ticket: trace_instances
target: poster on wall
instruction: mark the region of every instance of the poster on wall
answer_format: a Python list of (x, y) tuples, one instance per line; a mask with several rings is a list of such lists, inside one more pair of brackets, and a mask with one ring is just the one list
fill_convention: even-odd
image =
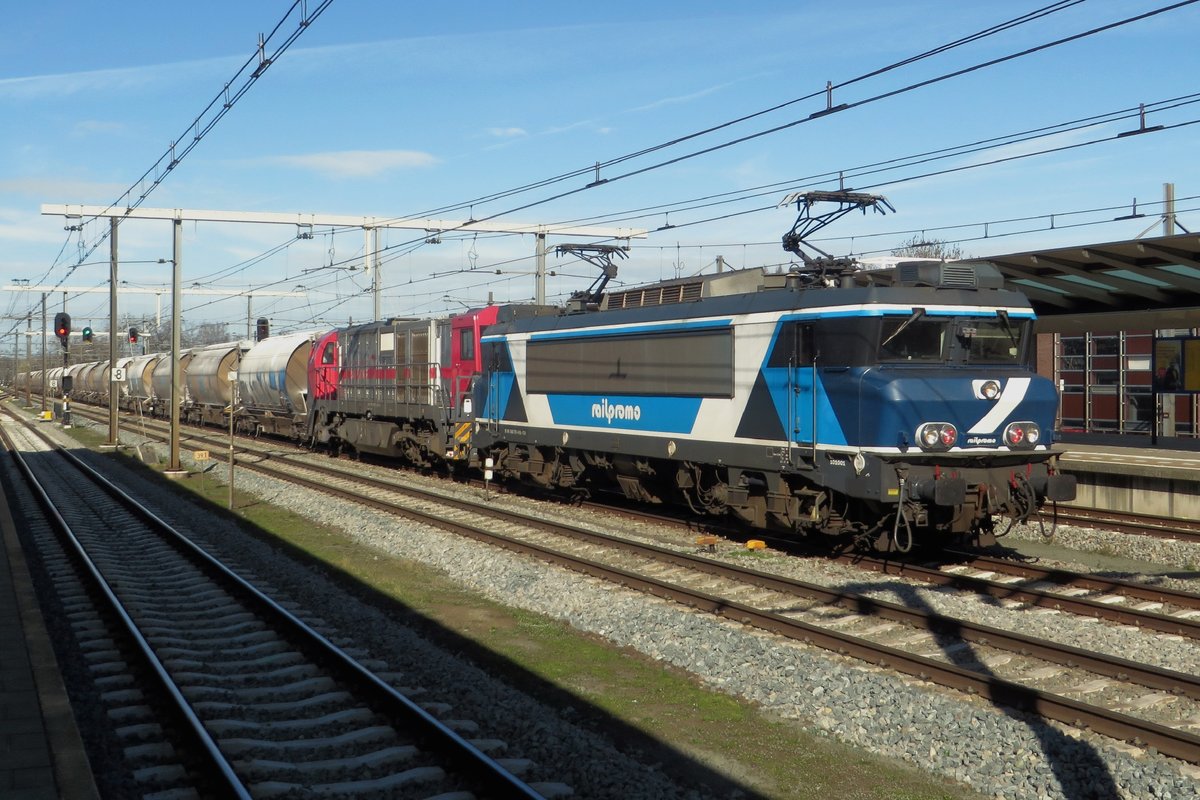
[(1153, 390), (1157, 393), (1172, 393), (1185, 394), (1200, 393), (1200, 336), (1179, 336), (1177, 337), (1158, 337), (1154, 338), (1153, 357)]

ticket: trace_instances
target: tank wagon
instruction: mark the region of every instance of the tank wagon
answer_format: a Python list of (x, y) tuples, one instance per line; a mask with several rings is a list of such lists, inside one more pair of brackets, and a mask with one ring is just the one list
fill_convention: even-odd
[[(172, 395), (172, 359), (169, 354), (164, 354), (154, 366), (151, 376), (151, 402), (149, 410), (152, 415), (164, 417), (170, 416), (170, 399)], [(188, 367), (193, 356), (193, 351), (189, 349), (181, 352), (179, 358), (179, 374), (180, 396), (178, 401), (181, 412), (190, 404), (190, 395), (186, 378)]]
[(152, 380), (155, 367), (162, 356), (158, 354), (148, 354), (133, 357), (126, 366), (126, 380), (123, 396), (123, 405), (132, 410), (142, 413), (149, 413), (154, 405), (154, 394)]
[(231, 376), (243, 354), (251, 348), (251, 342), (231, 342), (194, 349), (191, 353), (184, 375), (187, 388), (187, 397), (181, 412), (181, 418), (190, 423), (222, 426), (228, 424), (229, 408), (231, 404), (233, 383)]
[(264, 433), (298, 439), (305, 435), (308, 416), (308, 391), (307, 374), (315, 333), (299, 333), (264, 339), (243, 353), (237, 368), (239, 415), (237, 425), (242, 432), (254, 435)]

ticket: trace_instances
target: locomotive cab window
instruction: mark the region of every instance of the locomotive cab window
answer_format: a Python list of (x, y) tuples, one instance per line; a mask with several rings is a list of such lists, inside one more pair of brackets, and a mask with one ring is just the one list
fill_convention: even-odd
[(925, 318), (923, 309), (916, 309), (910, 317), (885, 317), (882, 324), (879, 354), (881, 361), (934, 362), (943, 360), (946, 346), (947, 322), (944, 318)]
[(787, 322), (781, 325), (774, 346), (768, 359), (768, 367), (802, 366), (811, 364), (814, 355), (813, 348), (814, 326), (812, 321), (804, 322)]
[(460, 360), (471, 360), (475, 359), (474, 332), (473, 328), (469, 327), (459, 329), (459, 338)]
[(965, 352), (967, 363), (1016, 364), (1022, 362), (1023, 344), (1025, 325), (1009, 320), (989, 319), (960, 320), (956, 328), (956, 339)]
[(881, 323), (879, 339), (879, 361), (886, 363), (924, 363), (941, 362), (959, 364), (1019, 365), (1025, 363), (1030, 324), (1028, 320), (1011, 320), (1007, 316), (987, 317), (927, 317), (922, 309), (916, 309), (909, 317), (884, 317)]
[(335, 359), (337, 343), (332, 341), (326, 343), (322, 351), (320, 361), (321, 365), (331, 365), (335, 363)]

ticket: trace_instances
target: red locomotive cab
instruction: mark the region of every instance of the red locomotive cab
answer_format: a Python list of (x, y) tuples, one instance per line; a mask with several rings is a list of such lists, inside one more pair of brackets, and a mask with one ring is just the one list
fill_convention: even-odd
[(442, 378), (450, 393), (452, 416), (456, 418), (468, 418), (474, 415), (470, 405), (472, 378), (482, 370), (480, 336), (484, 328), (495, 323), (499, 312), (499, 306), (488, 306), (481, 309), (469, 311), (451, 318), (450, 362), (442, 368)]
[(310, 402), (321, 400), (336, 400), (338, 392), (340, 362), (338, 348), (338, 331), (334, 330), (320, 337), (312, 349), (309, 364), (309, 385), (313, 394)]

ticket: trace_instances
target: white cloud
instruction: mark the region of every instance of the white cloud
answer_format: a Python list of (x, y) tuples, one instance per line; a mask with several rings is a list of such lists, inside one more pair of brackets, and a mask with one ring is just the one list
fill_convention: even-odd
[(55, 98), (92, 93), (128, 93), (142, 90), (146, 87), (166, 85), (192, 76), (208, 78), (241, 62), (233, 57), (213, 58), (163, 64), (0, 79), (0, 98), (29, 100), (48, 97)]
[(111, 183), (66, 180), (57, 178), (22, 177), (19, 178), (0, 179), (0, 193), (9, 193), (32, 197), (44, 202), (83, 202), (108, 200), (125, 190), (128, 186)]
[(0, 241), (40, 244), (54, 244), (61, 245), (65, 235), (60, 220), (53, 220), (21, 210), (0, 208)]
[(624, 113), (637, 113), (657, 109), (665, 106), (685, 104), (711, 95), (732, 86), (734, 82), (725, 82), (683, 95), (665, 97), (630, 109)]
[(499, 138), (506, 138), (523, 137), (528, 134), (524, 129), (517, 127), (507, 127), (503, 128), (497, 127), (487, 128), (487, 133), (491, 136)]
[(73, 136), (80, 137), (84, 137), (99, 134), (114, 134), (123, 132), (126, 128), (125, 124), (117, 122), (109, 122), (97, 120), (83, 120), (74, 125), (71, 132)]
[(396, 150), (369, 151), (356, 150), (352, 151), (339, 151), (290, 156), (279, 156), (260, 159), (260, 163), (275, 164), (309, 170), (333, 178), (350, 178), (373, 177), (395, 170), (431, 167), (439, 163), (439, 159), (428, 153), (418, 151)]

